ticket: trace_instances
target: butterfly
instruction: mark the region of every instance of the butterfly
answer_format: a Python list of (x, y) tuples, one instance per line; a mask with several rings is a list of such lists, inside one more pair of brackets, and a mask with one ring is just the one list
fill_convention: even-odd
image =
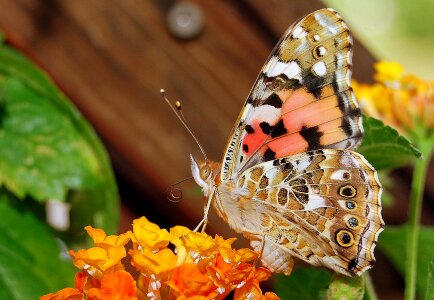
[(193, 177), (207, 199), (204, 218), (200, 224), (205, 224), (211, 204), (220, 216), (236, 231), (249, 238), (254, 250), (261, 253), (262, 264), (272, 271), (287, 274), (291, 273), (295, 257), (313, 265), (327, 267), (339, 273), (351, 276), (360, 275), (375, 264), (374, 251), (378, 237), (385, 226), (381, 215), (381, 196), (382, 188), (375, 170), (363, 156), (353, 151), (362, 142), (363, 130), (361, 113), (351, 87), (352, 41), (348, 28), (340, 16), (333, 9), (321, 9), (304, 17), (290, 26), (269, 56), (258, 77), (237, 119), (220, 164), (207, 159), (196, 159), (191, 156), (191, 166)]

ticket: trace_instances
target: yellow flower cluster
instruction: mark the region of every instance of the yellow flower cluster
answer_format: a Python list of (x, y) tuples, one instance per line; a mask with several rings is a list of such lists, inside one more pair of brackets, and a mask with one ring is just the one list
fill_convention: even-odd
[(394, 62), (386, 62), (382, 61), (375, 64), (376, 73), (374, 77), (376, 82), (373, 84), (364, 84), (353, 81), (353, 88), (357, 98), (361, 105), (362, 111), (371, 116), (379, 119), (403, 132), (411, 133), (416, 126), (421, 126), (429, 130), (434, 129), (434, 82), (425, 81), (415, 76), (411, 75), (405, 74), (402, 66)]
[[(92, 300), (125, 299), (165, 299), (190, 300), (222, 299), (234, 290), (234, 299), (271, 300), (279, 299), (276, 294), (269, 292), (263, 294), (260, 288), (259, 283), (269, 278), (271, 273), (267, 268), (253, 266), (258, 254), (246, 248), (236, 250), (231, 247), (236, 238), (226, 240), (217, 235), (213, 238), (205, 233), (194, 232), (183, 226), (175, 226), (168, 231), (142, 217), (133, 221), (133, 230), (121, 235), (107, 236), (103, 230), (86, 226), (86, 230), (94, 242), (95, 247), (70, 252), (74, 259), (74, 265), (82, 270), (76, 274), (75, 288), (66, 288), (58, 292), (43, 296), (40, 300), (69, 299), (88, 299)], [(138, 272), (136, 278), (126, 271), (122, 260), (128, 256), (132, 265)], [(132, 247), (127, 254), (126, 245), (131, 241)]]

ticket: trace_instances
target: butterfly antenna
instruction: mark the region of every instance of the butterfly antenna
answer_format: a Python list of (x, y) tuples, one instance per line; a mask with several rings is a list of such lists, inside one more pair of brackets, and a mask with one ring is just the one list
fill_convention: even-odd
[(174, 106), (173, 106), (167, 97), (164, 89), (160, 89), (160, 94), (161, 94), (163, 98), (170, 107), (175, 114), (193, 138), (194, 140), (198, 146), (205, 160), (207, 160), (207, 157), (205, 152), (202, 146), (197, 138), (189, 126), (186, 119), (183, 114), (182, 112), (181, 105), (180, 101), (176, 101)]
[(193, 177), (190, 177), (183, 179), (171, 185), (167, 190), (167, 199), (172, 202), (176, 203), (182, 200), (182, 198), (183, 194), (181, 189), (177, 187), (176, 186), (188, 180), (193, 179)]

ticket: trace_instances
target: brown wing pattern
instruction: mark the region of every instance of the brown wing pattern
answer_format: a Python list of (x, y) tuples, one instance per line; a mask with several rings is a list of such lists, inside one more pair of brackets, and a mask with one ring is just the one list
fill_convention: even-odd
[[(278, 272), (289, 273), (292, 266), (292, 255), (314, 265), (323, 265), (346, 275), (360, 274), (375, 263), (374, 250), (379, 233), (383, 230), (384, 224), (381, 215), (381, 186), (374, 170), (362, 156), (349, 150), (329, 150), (318, 150), (263, 163), (253, 167), (242, 174), (238, 181), (237, 187), (252, 191), (247, 197), (256, 202), (260, 216), (265, 244), (263, 255), (263, 264)], [(253, 239), (252, 246), (260, 250), (262, 237), (248, 236)], [(250, 228), (244, 228), (246, 232)]]

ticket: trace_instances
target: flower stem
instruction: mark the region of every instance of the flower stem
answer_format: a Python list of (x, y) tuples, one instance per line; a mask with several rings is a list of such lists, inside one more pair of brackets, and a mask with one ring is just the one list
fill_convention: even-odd
[(416, 293), (416, 282), (417, 264), (418, 244), (423, 195), (426, 177), (426, 173), (430, 158), (432, 149), (432, 145), (426, 143), (420, 142), (418, 146), (423, 156), (421, 159), (416, 160), (413, 173), (411, 188), (411, 193), (409, 211), (408, 229), (407, 236), (407, 254), (405, 278), (405, 291), (404, 300), (410, 300), (415, 299)]
[(378, 298), (376, 294), (375, 289), (370, 275), (367, 271), (364, 275), (365, 285), (365, 295), (368, 300), (377, 300)]

